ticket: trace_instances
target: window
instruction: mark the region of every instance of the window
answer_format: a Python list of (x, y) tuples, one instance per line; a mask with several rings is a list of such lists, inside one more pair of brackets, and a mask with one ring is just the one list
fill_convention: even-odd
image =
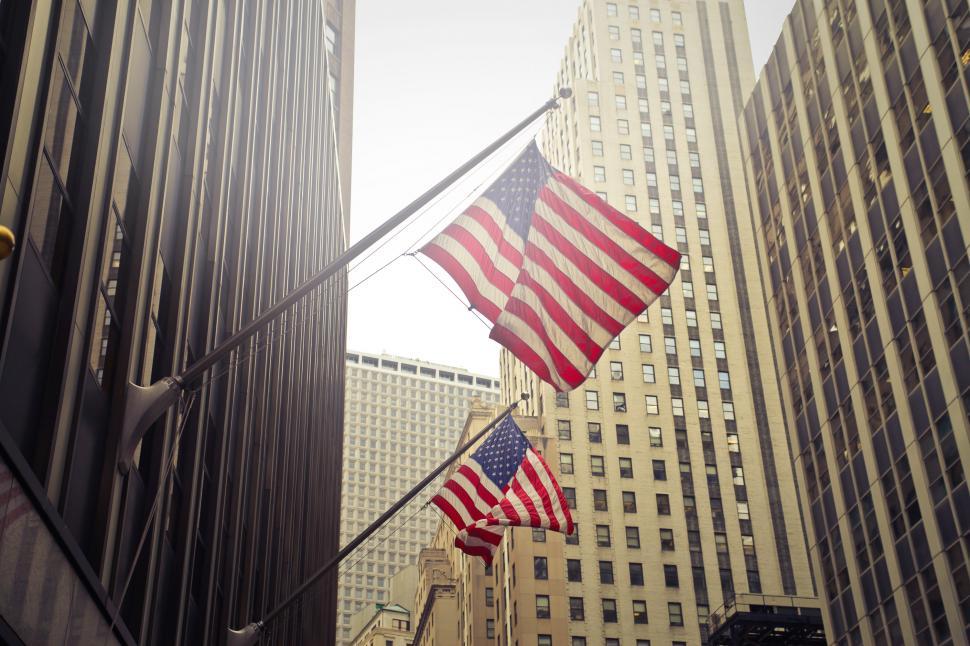
[(675, 227), (675, 236), (676, 242), (683, 244), (687, 244), (688, 241), (687, 238), (686, 228), (682, 227)]
[(674, 25), (678, 26), (682, 26), (683, 22), (682, 13), (678, 11), (672, 11), (672, 18)]
[(631, 186), (635, 184), (634, 172), (630, 169), (623, 169), (622, 172), (623, 184)]
[(608, 525), (596, 525), (596, 543), (598, 547), (611, 547), (610, 529)]
[(626, 527), (625, 529), (626, 541), (627, 547), (633, 549), (640, 549), (640, 539), (638, 527)]
[(664, 338), (665, 344), (665, 348), (666, 354), (671, 355), (677, 355), (676, 341), (674, 337), (668, 337), (670, 336)]
[(692, 282), (686, 281), (682, 281), (682, 292), (685, 298), (690, 298), (690, 299), (694, 298), (693, 286)]
[(664, 564), (663, 566), (665, 586), (675, 588), (679, 587), (679, 580), (677, 566), (672, 564)]
[(653, 364), (642, 364), (642, 375), (644, 383), (655, 383), (655, 370)]
[(532, 534), (533, 542), (542, 543), (546, 543), (546, 530), (543, 528), (537, 528), (533, 527), (532, 530)]
[(557, 420), (557, 424), (558, 438), (561, 440), (571, 440), (571, 422), (568, 420)]
[(613, 401), (613, 407), (615, 412), (627, 412), (626, 398), (624, 393), (612, 393)]
[(652, 352), (652, 343), (651, 336), (647, 334), (639, 334), (639, 343), (640, 351), (643, 352), (648, 353)]
[(620, 40), (620, 30), (618, 26), (612, 25), (608, 25), (608, 32), (610, 40), (616, 41)]
[(681, 188), (679, 176), (675, 175), (670, 175), (670, 190), (676, 192), (680, 192)]
[(689, 143), (696, 143), (697, 139), (696, 134), (696, 130), (689, 127), (685, 129), (686, 133), (686, 138)]
[(597, 391), (592, 391), (589, 390), (585, 391), (586, 401), (586, 408), (589, 410), (599, 410), (599, 400)]
[(619, 134), (628, 135), (630, 131), (629, 128), (629, 124), (628, 120), (624, 119), (617, 119), (617, 130)]
[(632, 42), (637, 43), (642, 42), (642, 33), (640, 29), (636, 28), (631, 28), (631, 38)]
[(652, 128), (650, 123), (645, 121), (641, 123), (641, 136), (648, 139), (652, 137)]
[(697, 328), (697, 315), (695, 310), (685, 310), (685, 314), (688, 327)]
[(617, 5), (614, 3), (607, 3), (607, 14), (612, 17), (618, 15)]
[(628, 144), (620, 144), (619, 147), (620, 154), (620, 158), (624, 160), (632, 160), (632, 147)]
[(587, 641), (585, 637), (581, 636), (572, 636), (571, 639), (570, 646), (587, 646)]
[(625, 210), (629, 212), (635, 212), (637, 209), (637, 201), (635, 196), (631, 195), (624, 195), (625, 205)]
[(610, 50), (612, 62), (617, 64), (622, 63), (622, 51), (617, 48), (613, 48)]
[(679, 368), (675, 367), (668, 367), (668, 380), (669, 384), (674, 385), (680, 385), (680, 377)]
[(718, 301), (717, 286), (712, 284), (707, 284), (707, 295), (709, 300), (714, 301)]
[(646, 602), (642, 600), (633, 600), (633, 606), (634, 624), (647, 624), (648, 622), (647, 609)]
[(735, 420), (735, 415), (733, 402), (724, 401), (722, 404), (722, 409), (723, 415), (725, 420)]
[(650, 446), (655, 448), (663, 446), (662, 431), (661, 427), (649, 427), (648, 431)]
[(643, 150), (644, 161), (651, 164), (655, 163), (655, 153), (653, 147), (645, 147)]
[(594, 91), (589, 91), (587, 94), (587, 102), (589, 107), (593, 108), (599, 106), (599, 97), (598, 92)]
[(552, 646), (553, 643), (551, 635), (545, 634), (539, 634), (537, 637), (537, 646)]
[(707, 215), (706, 204), (702, 203), (695, 203), (695, 209), (697, 217), (701, 219), (706, 219)]
[(555, 406), (558, 408), (568, 408), (569, 404), (568, 393), (566, 392), (556, 392)]
[(627, 108), (626, 95), (615, 95), (615, 106), (617, 110), (626, 110)]
[(733, 483), (738, 486), (744, 486), (745, 482), (744, 480), (743, 467), (732, 467)]
[[(579, 534), (578, 523), (574, 523), (573, 530), (572, 534), (566, 536), (565, 541), (566, 545), (579, 545)], [(569, 508), (575, 509), (575, 491), (574, 496), (573, 505)]]
[(649, 415), (659, 415), (659, 406), (658, 397), (653, 395), (646, 395), (645, 397), (646, 413)]
[(593, 156), (599, 157), (603, 157), (603, 145), (602, 141), (593, 140), (591, 141), (592, 151)]
[(560, 474), (570, 474), (574, 473), (573, 455), (570, 453), (560, 453)]
[(602, 601), (603, 623), (617, 623), (617, 616), (616, 603), (615, 599), (603, 599)]
[(661, 547), (662, 551), (675, 551), (675, 543), (672, 529), (664, 529), (662, 527), (659, 531)]
[(618, 445), (630, 445), (629, 427), (623, 424), (616, 424), (616, 439)]
[(629, 5), (628, 7), (630, 19), (633, 20), (639, 20), (640, 16), (639, 7), (633, 5)]
[(491, 587), (485, 587), (485, 605), (488, 607), (494, 607), (494, 589)]
[(699, 238), (702, 245), (706, 246), (710, 246), (710, 232), (706, 229), (699, 229)]
[(667, 479), (666, 475), (665, 460), (653, 460), (652, 464), (654, 479), (664, 481)]
[(594, 181), (599, 182), (606, 182), (606, 176), (605, 167), (596, 165), (593, 167)]
[(707, 400), (698, 400), (698, 414), (699, 418), (706, 419), (710, 418), (709, 406)]
[(603, 456), (590, 455), (591, 474), (595, 476), (605, 476), (605, 471), (604, 460)]
[(567, 508), (574, 510), (577, 508), (576, 503), (576, 493), (575, 488), (571, 487), (562, 487), (563, 494), (567, 502)]
[(599, 567), (599, 579), (601, 583), (608, 584), (614, 584), (614, 574), (612, 561), (599, 561), (598, 565)]
[(656, 495), (657, 511), (658, 515), (670, 515), (670, 503), (668, 494), (664, 494), (658, 493)]
[(701, 357), (701, 352), (700, 341), (696, 339), (690, 339), (689, 341), (690, 355), (693, 357)]
[(574, 582), (582, 582), (582, 574), (581, 561), (578, 559), (567, 559), (567, 581)]
[(693, 378), (695, 387), (705, 387), (705, 380), (704, 371), (701, 369), (693, 369)]
[(593, 507), (595, 511), (608, 511), (608, 504), (606, 490), (600, 489), (593, 489)]
[(610, 365), (610, 370), (612, 380), (623, 380), (623, 366), (622, 362), (618, 361), (611, 361), (609, 365)]
[(656, 173), (652, 172), (646, 172), (646, 182), (648, 187), (652, 188), (656, 188), (658, 184), (657, 181), (657, 177)]
[(721, 359), (726, 359), (726, 347), (724, 342), (718, 341), (714, 341), (714, 353), (716, 358)]
[(672, 408), (672, 412), (674, 416), (684, 416), (683, 398), (672, 398), (671, 400)]
[(621, 350), (621, 341), (618, 335), (611, 340), (609, 345), (609, 349), (614, 350)]
[(659, 31), (653, 31), (652, 36), (655, 47), (660, 47), (662, 48), (664, 44), (664, 40), (663, 33)]
[(722, 329), (721, 313), (717, 312), (710, 312), (711, 325), (712, 329), (716, 329), (718, 330)]
[(635, 492), (624, 491), (622, 494), (623, 509), (624, 513), (636, 513), (637, 509)]
[(618, 71), (614, 71), (612, 74), (614, 84), (619, 85), (624, 85), (624, 77), (623, 72)]
[(536, 595), (536, 618), (550, 618), (550, 603), (548, 595)]
[(590, 129), (593, 132), (601, 132), (601, 121), (599, 116), (590, 115), (589, 119)]
[(494, 639), (495, 635), (495, 619), (486, 619), (486, 637), (489, 639)]
[(630, 562), (629, 566), (630, 584), (634, 586), (641, 586), (644, 584), (643, 571), (642, 563), (634, 563)]
[(685, 47), (685, 40), (684, 35), (679, 33), (674, 33), (674, 43), (676, 47)]
[(534, 578), (537, 580), (548, 580), (548, 565), (546, 557), (534, 557)]
[(584, 601), (582, 597), (570, 597), (569, 601), (570, 619), (574, 621), (584, 621), (585, 617), (584, 608)]
[(591, 443), (601, 443), (602, 441), (601, 427), (600, 423), (592, 422), (588, 422), (588, 438)]
[(619, 457), (619, 472), (621, 478), (633, 478), (633, 473), (632, 458)]
[(670, 602), (668, 604), (668, 610), (670, 621), (670, 625), (675, 626), (684, 626), (683, 620), (682, 607), (680, 603)]

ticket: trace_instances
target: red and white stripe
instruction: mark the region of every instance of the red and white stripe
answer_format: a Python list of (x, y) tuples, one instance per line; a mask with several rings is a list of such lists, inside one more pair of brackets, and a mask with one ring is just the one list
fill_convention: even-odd
[(469, 299), (471, 305), (493, 323), (491, 337), (509, 349), (536, 374), (562, 392), (581, 384), (612, 339), (667, 289), (679, 268), (680, 253), (659, 241), (643, 227), (561, 172), (555, 171), (541, 190), (533, 210), (532, 225), (526, 241), (506, 225), (506, 218), (494, 202), (482, 196), (420, 251), (447, 270)]
[(545, 460), (533, 449), (529, 447), (519, 468), (503, 492), (484, 474), (475, 459), (469, 459), (447, 480), (431, 502), (441, 509), (459, 531), (454, 544), (467, 554), (482, 557), (487, 563), (491, 562), (503, 535), (504, 526), (528, 526), (571, 534), (574, 526), (565, 498)]

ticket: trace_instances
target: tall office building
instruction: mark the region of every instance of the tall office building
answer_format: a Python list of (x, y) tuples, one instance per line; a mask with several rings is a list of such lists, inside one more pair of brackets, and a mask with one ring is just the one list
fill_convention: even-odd
[[(555, 86), (574, 88), (573, 98), (550, 116), (542, 143), (551, 162), (606, 198), (684, 254), (681, 270), (669, 293), (612, 342), (587, 382), (572, 392), (557, 395), (505, 352), (500, 376), (506, 399), (522, 391), (534, 394), (524, 410), (538, 417), (542, 432), (559, 439), (554, 462), (580, 531), (565, 545), (568, 615), (554, 607), (544, 625), (566, 620), (572, 644), (701, 644), (707, 641), (709, 615), (737, 594), (754, 593), (806, 598), (786, 601), (806, 608), (816, 603), (765, 310), (741, 159), (737, 121), (754, 81), (742, 0), (583, 2)], [(538, 609), (518, 603), (518, 619)], [(518, 586), (533, 574), (518, 570)]]
[(970, 459), (970, 264), (966, 253), (970, 235), (970, 8), (964, 0), (927, 0), (916, 4), (884, 0), (798, 1), (742, 116), (745, 159), (776, 353), (783, 373), (784, 396), (814, 570), (824, 603), (828, 638), (851, 644), (966, 644), (970, 617), (970, 501), (967, 482)]
[[(147, 384), (175, 373), (204, 354), (344, 249), (346, 236), (337, 171), (340, 161), (328, 80), (326, 34), (333, 33), (335, 56), (350, 62), (353, 3), (53, 0), (0, 2), (0, 223), (15, 231), (19, 246), (0, 265), (0, 637), (3, 643), (166, 644), (222, 643), (226, 629), (259, 618), (337, 549), (343, 404), (345, 305), (343, 275), (299, 304), (225, 363), (217, 366), (145, 434), (127, 474), (118, 469), (126, 384)], [(302, 605), (273, 622), (263, 644), (326, 643), (335, 629), (336, 575), (324, 580)], [(339, 113), (350, 114), (350, 94), (344, 92)], [(345, 63), (341, 84), (353, 84)]]
[[(471, 402), (496, 403), (500, 396), (499, 381), (493, 377), (475, 374), (462, 369), (388, 355), (348, 352), (346, 378), (345, 447), (343, 470), (343, 495), (341, 519), (341, 544), (346, 544), (450, 455), (456, 448)], [(429, 509), (419, 513), (396, 532), (385, 529), (388, 539), (372, 549), (365, 544), (360, 555), (350, 557), (340, 579), (338, 642), (347, 644), (352, 637), (351, 618), (361, 608), (385, 601), (390, 579), (400, 568), (417, 563), (418, 554), (434, 533), (439, 518)], [(410, 517), (428, 500), (414, 499), (397, 521)]]

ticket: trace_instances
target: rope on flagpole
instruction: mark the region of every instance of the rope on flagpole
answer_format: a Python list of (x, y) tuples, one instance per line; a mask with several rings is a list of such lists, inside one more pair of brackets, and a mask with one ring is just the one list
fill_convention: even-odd
[(467, 309), (488, 329), (492, 330), (488, 323), (476, 309), (472, 305), (465, 303), (463, 299), (448, 285), (428, 267), (424, 263), (418, 256), (416, 252), (413, 252), (407, 255), (412, 257), (426, 270), (460, 302)]

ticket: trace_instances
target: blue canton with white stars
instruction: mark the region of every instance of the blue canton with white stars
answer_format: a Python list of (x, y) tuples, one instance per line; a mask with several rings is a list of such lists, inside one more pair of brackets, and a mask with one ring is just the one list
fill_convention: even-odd
[(483, 195), (495, 203), (505, 216), (508, 227), (525, 240), (531, 227), (532, 217), (540, 189), (545, 186), (552, 173), (552, 168), (542, 156), (534, 140), (502, 175)]
[(480, 464), (483, 472), (498, 488), (504, 490), (519, 468), (528, 450), (531, 446), (527, 439), (513, 420), (511, 416), (507, 416), (498, 426), (480, 447), (470, 457)]

